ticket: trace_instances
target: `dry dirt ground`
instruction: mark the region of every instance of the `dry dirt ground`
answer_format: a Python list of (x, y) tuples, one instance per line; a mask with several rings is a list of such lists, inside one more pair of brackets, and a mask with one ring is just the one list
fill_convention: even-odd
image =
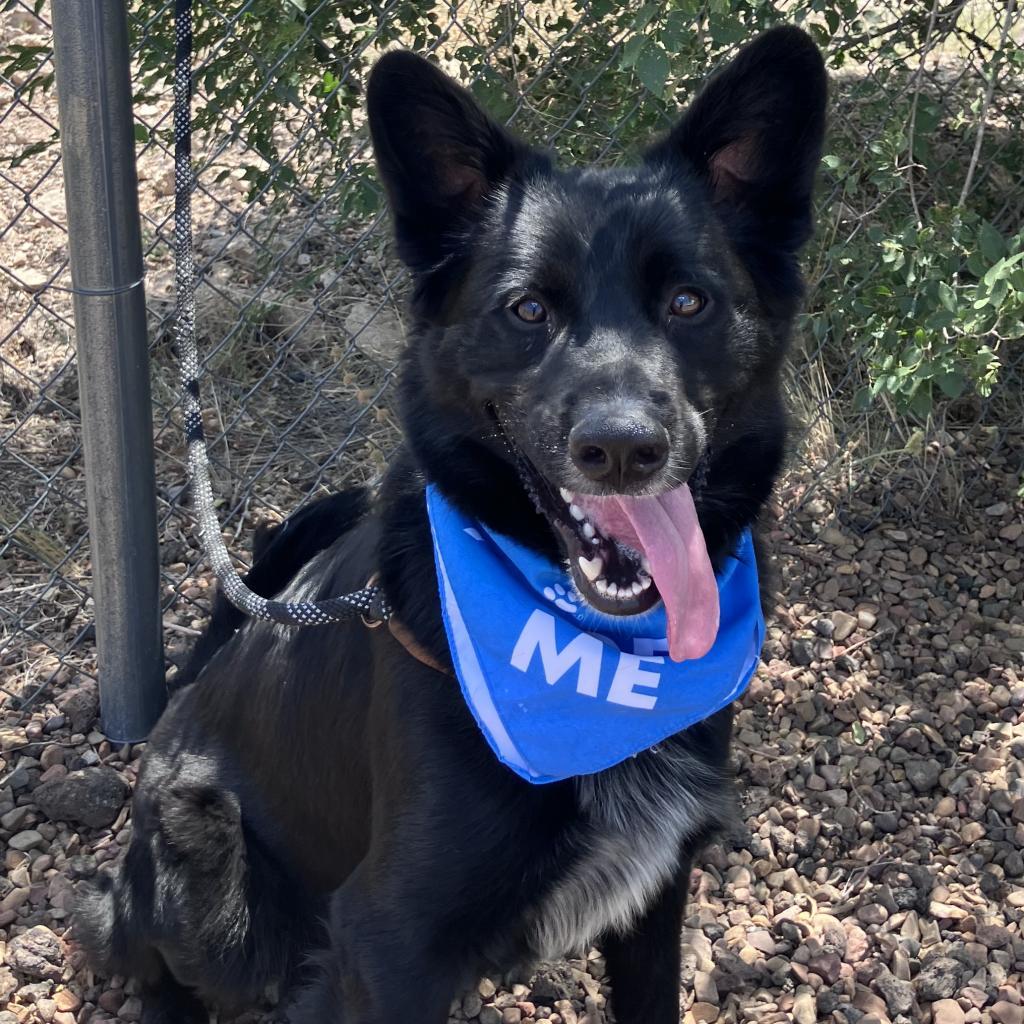
[[(1024, 505), (1018, 498), (1024, 430), (947, 428), (893, 461), (863, 463), (838, 486), (802, 460), (786, 480), (765, 524), (778, 562), (779, 595), (761, 669), (739, 706), (734, 756), (744, 803), (734, 829), (706, 852), (696, 872), (683, 941), (684, 1021), (1024, 1024)], [(1, 453), (0, 529), (17, 540), (0, 562), (5, 609), (0, 684), (15, 697), (45, 686), (31, 707), (0, 695), (0, 1024), (138, 1022), (141, 1004), (131, 980), (93, 977), (68, 934), (75, 886), (118, 855), (130, 836), (129, 798), (142, 746), (113, 746), (99, 730), (90, 638), (67, 654), (90, 614), (74, 584), (88, 577), (73, 375), (62, 371), (72, 352), (67, 294), (42, 288), (64, 257), (62, 182), (52, 152), (36, 155), (0, 185), (0, 241), (0, 325), (0, 427), (8, 442)], [(400, 326), (400, 308), (391, 297), (392, 268), (372, 245), (326, 280), (316, 267), (339, 236), (326, 224), (276, 235), (274, 280), (243, 338), (227, 341), (213, 368), (218, 388), (210, 426), (229, 428), (217, 484), (241, 539), (267, 507), (290, 508), (304, 495), (371, 472), (385, 461), (394, 430), (386, 402), (377, 400)], [(452, 1006), (451, 1020), (488, 1024), (596, 1024), (613, 1019), (599, 950), (516, 977), (486, 979)], [(168, 652), (173, 661), (202, 623), (211, 590), (188, 519), (174, 503), (183, 481), (174, 416), (157, 416)], [(199, 253), (211, 266), (199, 317), (212, 335), (253, 304), (264, 236), (238, 235), (216, 202), (198, 199)], [(153, 385), (158, 404), (172, 399), (171, 369), (160, 341), (168, 288), (166, 251), (159, 242), (171, 206), (167, 159), (155, 146), (140, 161), (156, 364)], [(0, 155), (8, 156), (50, 132), (37, 116), (18, 108), (4, 122)], [(40, 36), (32, 21), (4, 14), (3, 31), (30, 44)], [(42, 592), (30, 635), (16, 632), (14, 619)], [(343, 459), (330, 456), (340, 424), (354, 438)], [(299, 417), (301, 428), (283, 448), (280, 432)], [(38, 501), (32, 520), (18, 526), (22, 509)], [(408, 1021), (417, 1021), (416, 992), (409, 992)], [(138, 112), (155, 123), (165, 112), (154, 107)], [(246, 397), (259, 385), (258, 415)]]

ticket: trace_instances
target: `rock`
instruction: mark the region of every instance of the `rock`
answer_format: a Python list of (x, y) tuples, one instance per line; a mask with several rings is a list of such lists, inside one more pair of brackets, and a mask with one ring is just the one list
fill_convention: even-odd
[(978, 925), (975, 931), (978, 942), (990, 949), (1002, 948), (1009, 945), (1012, 940), (1012, 934), (1005, 926), (989, 923), (983, 923)]
[(1000, 1000), (992, 1005), (989, 1009), (989, 1013), (993, 1021), (997, 1024), (1024, 1024), (1024, 1006), (1018, 1005), (1005, 1000)]
[(815, 659), (815, 649), (812, 639), (796, 637), (791, 640), (791, 656), (794, 663), (803, 666), (809, 666)]
[(561, 999), (571, 999), (576, 993), (576, 982), (571, 970), (567, 965), (558, 963), (543, 963), (538, 966), (529, 982), (531, 1000), (536, 1004), (551, 1005)]
[(11, 850), (22, 852), (26, 851), (38, 846), (42, 846), (44, 842), (43, 837), (39, 831), (30, 829), (18, 833), (11, 837), (8, 843)]
[(861, 923), (871, 925), (880, 925), (889, 919), (889, 912), (885, 907), (878, 903), (867, 903), (858, 908), (857, 913), (857, 918)]
[(124, 994), (122, 990), (118, 989), (107, 989), (99, 995), (98, 1002), (100, 1008), (111, 1015), (115, 1015), (120, 1006), (124, 1001)]
[(16, 275), (17, 282), (24, 291), (31, 293), (42, 291), (50, 281), (51, 277), (46, 273), (36, 268), (27, 267), (29, 268), (19, 269)]
[(353, 338), (355, 346), (363, 352), (379, 360), (386, 365), (393, 363), (404, 346), (404, 333), (393, 313), (388, 307), (378, 308), (380, 303), (374, 302), (357, 301), (350, 307), (345, 320), (345, 328)]
[(923, 966), (914, 982), (918, 997), (923, 1003), (953, 997), (961, 989), (964, 967), (960, 962), (949, 957), (940, 956), (927, 961)]
[(867, 609), (862, 609), (857, 612), (857, 622), (859, 627), (864, 630), (868, 630), (873, 628), (877, 622), (877, 615), (873, 612)]
[(561, 1000), (555, 1003), (554, 1009), (560, 1017), (563, 1024), (578, 1024), (578, 1017), (575, 1009), (571, 1001), (567, 1000)]
[(755, 929), (748, 933), (746, 937), (747, 944), (754, 949), (768, 956), (774, 955), (776, 951), (776, 945), (775, 941), (767, 930), (761, 929)]
[(56, 699), (56, 705), (68, 720), (70, 731), (74, 733), (86, 733), (98, 716), (99, 710), (98, 694), (94, 686), (88, 685), (83, 685), (67, 691)]
[(39, 924), (9, 941), (7, 955), (7, 961), (11, 967), (31, 977), (55, 981), (60, 980), (62, 973), (62, 949), (60, 939), (48, 928)]
[(874, 818), (874, 826), (881, 832), (885, 834), (893, 834), (899, 830), (900, 815), (894, 811), (879, 811)]
[(929, 903), (929, 912), (932, 917), (947, 920), (963, 920), (969, 916), (967, 911), (960, 907), (932, 899)]
[(0, 902), (0, 914), (8, 912), (15, 911), (20, 907), (29, 899), (31, 891), (29, 887), (17, 887), (9, 891), (5, 897)]
[(472, 991), (467, 993), (462, 999), (461, 1008), (463, 1013), (467, 1019), (473, 1019), (478, 1015), (482, 1007), (483, 1002), (480, 996), (477, 992)]
[(914, 990), (910, 982), (901, 980), (893, 975), (890, 971), (885, 970), (874, 980), (875, 987), (884, 1000), (891, 1014), (898, 1015), (909, 1013), (914, 1004)]
[(932, 1017), (932, 1024), (965, 1024), (965, 1013), (954, 999), (943, 999), (935, 1002), (931, 1005)]
[(0, 965), (0, 1005), (6, 1004), (9, 999), (19, 987), (19, 982), (9, 968)]
[(521, 1024), (522, 1018), (522, 1010), (514, 1006), (506, 1008), (502, 1012), (502, 1024)]
[(713, 978), (717, 989), (722, 997), (731, 993), (743, 993), (756, 985), (761, 976), (761, 972), (731, 953), (721, 953), (717, 958)]
[(481, 1009), (478, 1016), (479, 1024), (501, 1024), (502, 1012), (492, 1004), (486, 1004)]
[(480, 980), (477, 990), (483, 1000), (490, 1000), (494, 998), (497, 988), (493, 980), (485, 977)]
[(862, 985), (857, 984), (853, 999), (853, 1005), (864, 1014), (872, 1014), (881, 1019), (888, 1019), (887, 1005), (884, 999), (876, 995)]
[(718, 989), (711, 974), (701, 971), (697, 971), (694, 976), (693, 987), (695, 1001), (719, 1005), (720, 1000)]
[(793, 1021), (797, 1024), (816, 1024), (818, 1017), (818, 1009), (813, 990), (808, 987), (802, 986), (798, 988), (793, 1004), (792, 1011)]
[(717, 1021), (719, 1016), (719, 1011), (716, 1005), (708, 1003), (694, 1002), (690, 1008), (689, 1013), (693, 1020), (699, 1024)]
[(833, 638), (840, 642), (846, 640), (854, 631), (858, 626), (858, 618), (844, 611), (838, 610), (833, 612), (831, 618), (834, 628)]
[(82, 999), (78, 994), (69, 989), (62, 989), (53, 996), (54, 1002), (57, 1010), (65, 1012), (75, 1012), (82, 1007)]
[(136, 996), (131, 996), (122, 1003), (118, 1010), (118, 1017), (122, 1020), (131, 1024), (141, 1020), (142, 1010), (142, 1003), (140, 998)]
[(64, 748), (56, 744), (49, 744), (42, 752), (40, 756), (40, 766), (45, 771), (57, 765), (63, 765), (65, 753)]
[(4, 829), (13, 832), (20, 831), (33, 822), (36, 817), (35, 810), (31, 806), (21, 805), (0, 816), (0, 825)]
[(809, 970), (823, 979), (827, 985), (835, 984), (839, 979), (841, 973), (842, 965), (839, 956), (834, 953), (823, 953), (811, 958), (807, 965)]
[(941, 771), (941, 767), (935, 759), (912, 759), (907, 761), (904, 767), (907, 779), (913, 788), (919, 793), (925, 793), (930, 791), (937, 785)]
[(856, 963), (866, 958), (870, 950), (870, 942), (866, 932), (857, 925), (851, 922), (847, 925), (844, 921), (847, 941), (844, 957), (849, 963)]
[(96, 828), (108, 827), (117, 816), (130, 792), (128, 785), (114, 768), (103, 766), (70, 772), (66, 777), (42, 784), (33, 791), (33, 799), (45, 815), (52, 820), (70, 822)]

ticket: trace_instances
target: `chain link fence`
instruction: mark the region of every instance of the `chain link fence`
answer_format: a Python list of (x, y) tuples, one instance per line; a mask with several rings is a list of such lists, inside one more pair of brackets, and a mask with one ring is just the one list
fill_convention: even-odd
[[(375, 181), (361, 106), (365, 70), (386, 47), (402, 44), (430, 54), (529, 140), (554, 146), (568, 160), (626, 161), (665, 126), (708, 68), (763, 26), (794, 19), (816, 32), (833, 74), (832, 134), (822, 171), (819, 234), (808, 255), (809, 313), (791, 363), (790, 390), (799, 425), (791, 469), (779, 500), (789, 506), (825, 497), (838, 514), (866, 474), (883, 474), (886, 505), (876, 515), (911, 514), (973, 500), (974, 481), (994, 461), (1020, 476), (1023, 273), (1020, 261), (1024, 155), (1024, 19), (1014, 0), (955, 2), (714, 0), (641, 5), (592, 0), (319, 3), (315, 0), (195, 0), (197, 325), (205, 361), (204, 400), (221, 522), (230, 547), (243, 559), (255, 524), (283, 516), (308, 499), (378, 475), (399, 441), (390, 392), (402, 340), (405, 275), (389, 251), (383, 197)], [(89, 580), (104, 568), (89, 563), (63, 196), (57, 132), (50, 25), (44, 0), (9, 0), (0, 16), (0, 694), (14, 712), (75, 675), (94, 672)], [(202, 626), (212, 595), (189, 508), (171, 332), (173, 169), (171, 136), (172, 6), (131, 3), (137, 149), (145, 251), (166, 649), (172, 661)]]

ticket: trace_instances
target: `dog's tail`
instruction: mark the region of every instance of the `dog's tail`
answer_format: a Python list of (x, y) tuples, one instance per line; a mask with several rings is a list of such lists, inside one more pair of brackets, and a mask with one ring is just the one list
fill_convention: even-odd
[[(369, 502), (368, 490), (360, 486), (317, 500), (290, 516), (278, 526), (259, 528), (253, 542), (253, 566), (244, 579), (247, 586), (261, 596), (270, 598), (281, 592), (314, 556), (331, 545), (351, 529), (366, 513)], [(192, 683), (217, 652), (244, 622), (246, 614), (234, 606), (222, 593), (217, 593), (209, 625), (196, 643), (187, 662), (176, 674), (169, 686), (174, 692)]]

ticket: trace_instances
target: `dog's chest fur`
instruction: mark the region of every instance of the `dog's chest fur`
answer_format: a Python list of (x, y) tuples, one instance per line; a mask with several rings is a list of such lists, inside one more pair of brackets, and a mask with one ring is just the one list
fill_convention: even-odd
[(603, 773), (576, 779), (577, 798), (583, 824), (578, 842), (580, 855), (531, 913), (528, 927), (532, 949), (538, 959), (550, 959), (585, 951), (603, 932), (625, 933), (679, 869), (682, 843), (726, 819), (732, 792), (726, 776), (683, 749), (663, 747), (643, 753)]

